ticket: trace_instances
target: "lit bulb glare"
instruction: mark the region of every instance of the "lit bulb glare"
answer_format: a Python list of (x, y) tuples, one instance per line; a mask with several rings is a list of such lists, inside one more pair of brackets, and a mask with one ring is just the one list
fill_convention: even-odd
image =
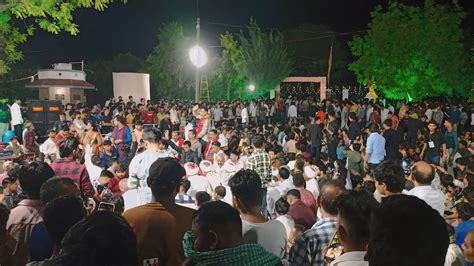
[(206, 64), (208, 60), (206, 52), (199, 46), (197, 45), (193, 47), (192, 47), (189, 52), (190, 59), (193, 65), (197, 67), (198, 68), (200, 68)]
[(255, 92), (255, 85), (252, 84), (248, 86), (249, 90), (253, 92), (254, 90)]

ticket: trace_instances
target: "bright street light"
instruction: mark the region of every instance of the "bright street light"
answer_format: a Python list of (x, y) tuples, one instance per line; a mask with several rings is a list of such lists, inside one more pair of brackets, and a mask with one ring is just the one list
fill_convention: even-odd
[(255, 85), (251, 84), (248, 86), (248, 89), (252, 92), (254, 92), (256, 88)]
[(200, 46), (196, 45), (190, 49), (189, 53), (190, 59), (193, 65), (197, 67), (195, 68), (200, 68), (206, 64), (208, 60), (206, 52)]

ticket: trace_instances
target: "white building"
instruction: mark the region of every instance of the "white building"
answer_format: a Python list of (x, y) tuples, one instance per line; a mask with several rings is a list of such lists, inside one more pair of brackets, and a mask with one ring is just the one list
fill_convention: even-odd
[(85, 98), (84, 89), (95, 89), (94, 85), (86, 81), (86, 73), (82, 70), (74, 70), (71, 63), (58, 63), (53, 65), (53, 69), (44, 69), (38, 70), (37, 76), (38, 77), (24, 87), (29, 88), (35, 88), (39, 89), (39, 95), (38, 99), (43, 100), (61, 100), (63, 104), (72, 103), (85, 102)]

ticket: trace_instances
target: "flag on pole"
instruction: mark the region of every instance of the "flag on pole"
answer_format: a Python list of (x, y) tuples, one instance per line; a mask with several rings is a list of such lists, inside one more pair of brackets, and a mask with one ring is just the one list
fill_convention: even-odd
[(332, 67), (332, 63), (333, 59), (332, 60), (333, 46), (334, 39), (333, 37), (331, 44), (329, 56), (328, 61), (328, 66), (327, 79), (327, 83), (329, 87), (330, 81), (330, 76)]

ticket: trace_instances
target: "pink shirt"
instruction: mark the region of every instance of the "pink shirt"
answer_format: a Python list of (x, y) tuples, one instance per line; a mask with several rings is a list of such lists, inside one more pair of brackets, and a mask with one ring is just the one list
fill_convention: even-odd
[(12, 266), (19, 265), (23, 266), (30, 261), (29, 260), (28, 245), (33, 227), (38, 223), (42, 221), (43, 204), (38, 200), (25, 199), (20, 202), (16, 208), (12, 209), (7, 224), (7, 231), (12, 238), (16, 240), (15, 248), (13, 254), (13, 261)]

